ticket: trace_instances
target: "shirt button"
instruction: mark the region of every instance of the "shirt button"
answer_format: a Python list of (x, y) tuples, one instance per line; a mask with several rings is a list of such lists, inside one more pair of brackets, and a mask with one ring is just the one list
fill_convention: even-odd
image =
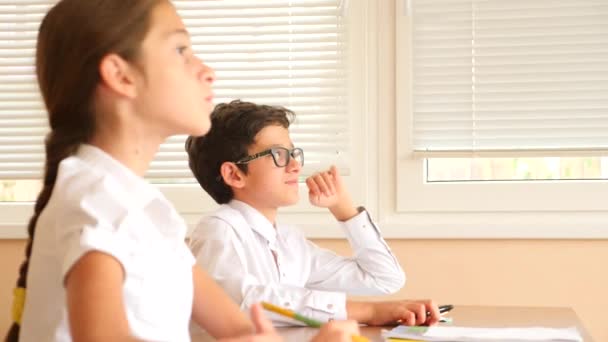
[(327, 309), (331, 310), (332, 308), (333, 310), (333, 304), (328, 304), (327, 307)]
[(289, 307), (290, 305), (290, 303), (289, 302), (285, 302), (284, 305), (285, 307)]

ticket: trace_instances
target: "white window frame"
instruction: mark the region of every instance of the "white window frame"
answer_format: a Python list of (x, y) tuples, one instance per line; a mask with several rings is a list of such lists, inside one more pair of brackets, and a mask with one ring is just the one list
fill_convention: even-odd
[[(364, 166), (373, 164), (375, 146), (367, 143), (375, 139), (375, 126), (368, 124), (368, 106), (367, 95), (372, 87), (365, 81), (368, 71), (365, 51), (367, 43), (365, 37), (368, 30), (367, 12), (368, 0), (349, 2), (344, 14), (349, 23), (348, 36), (348, 50), (350, 81), (348, 86), (349, 96), (350, 132), (352, 165), (348, 175), (343, 177), (350, 193), (356, 204), (364, 206), (373, 212), (376, 207), (376, 202), (370, 187), (370, 168)], [(313, 207), (309, 204), (307, 187), (303, 182), (300, 186), (300, 199), (299, 204), (281, 209), (279, 219), (283, 223), (296, 225), (304, 231), (307, 236), (318, 238), (340, 238), (344, 236), (332, 216), (327, 209)], [(202, 216), (219, 207), (196, 182), (192, 184), (166, 184), (158, 185), (162, 192), (175, 206), (179, 213), (183, 216), (190, 228), (193, 228)], [(33, 212), (33, 202), (0, 202), (0, 239), (19, 239), (27, 237), (26, 227)]]
[[(383, 127), (388, 128), (385, 140), (393, 138), (396, 143), (395, 150), (386, 154), (384, 158), (394, 158), (395, 178), (394, 196), (385, 196), (383, 208), (391, 207), (395, 210), (384, 210), (384, 220), (390, 228), (390, 235), (401, 237), (432, 238), (608, 238), (608, 182), (596, 181), (499, 182), (436, 184), (424, 183), (424, 159), (413, 154), (409, 135), (412, 119), (411, 102), (411, 67), (410, 20), (407, 1), (396, 0), (394, 4), (395, 22), (395, 94), (405, 94), (394, 98), (396, 118), (385, 118)], [(392, 163), (384, 159), (390, 169)]]
[[(440, 239), (461, 238), (484, 239), (488, 238), (591, 239), (608, 239), (608, 184), (601, 182), (570, 181), (561, 183), (551, 182), (466, 183), (450, 184), (425, 184), (423, 180), (423, 159), (413, 155), (407, 132), (412, 113), (409, 109), (409, 98), (398, 94), (409, 94), (409, 45), (402, 38), (408, 36), (407, 0), (388, 0), (384, 1), (362, 0), (349, 2), (348, 20), (355, 23), (349, 30), (349, 50), (351, 81), (349, 85), (353, 166), (349, 175), (345, 177), (348, 188), (356, 203), (365, 206), (377, 220), (386, 238), (423, 238)], [(281, 222), (298, 225), (310, 238), (343, 238), (342, 234), (328, 210), (312, 207), (308, 203), (306, 186), (302, 184), (300, 190), (301, 199), (298, 205), (280, 210)], [(191, 227), (204, 215), (218, 206), (197, 184), (186, 185), (160, 185), (161, 190), (172, 201)], [(32, 203), (0, 203), (0, 238), (25, 238), (25, 228), (32, 212)]]

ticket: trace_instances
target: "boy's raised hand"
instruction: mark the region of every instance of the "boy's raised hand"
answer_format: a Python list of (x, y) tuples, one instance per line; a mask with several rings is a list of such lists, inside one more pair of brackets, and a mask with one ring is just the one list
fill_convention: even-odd
[(358, 213), (347, 190), (346, 190), (342, 179), (337, 168), (333, 164), (329, 170), (316, 173), (306, 179), (306, 183), (309, 190), (309, 201), (313, 206), (328, 208), (339, 221), (345, 221), (353, 217)]

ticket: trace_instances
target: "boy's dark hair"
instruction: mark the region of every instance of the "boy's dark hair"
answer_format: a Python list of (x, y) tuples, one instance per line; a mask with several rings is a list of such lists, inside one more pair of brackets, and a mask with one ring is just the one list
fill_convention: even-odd
[[(234, 162), (248, 156), (248, 149), (254, 142), (256, 136), (264, 127), (276, 125), (288, 128), (295, 118), (295, 114), (286, 108), (278, 106), (260, 105), (239, 100), (235, 100), (229, 103), (218, 104), (211, 114), (211, 129), (206, 135), (199, 137), (190, 136), (186, 141), (185, 147), (189, 157), (189, 166), (202, 188), (219, 204), (227, 203), (235, 197), (232, 189), (223, 180), (220, 173), (220, 168), (223, 163), (229, 161)], [(247, 164), (237, 164), (243, 172), (247, 173)]]

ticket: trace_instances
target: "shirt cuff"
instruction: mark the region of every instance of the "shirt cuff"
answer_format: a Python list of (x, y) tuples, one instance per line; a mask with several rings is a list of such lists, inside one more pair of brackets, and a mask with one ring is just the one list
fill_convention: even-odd
[(363, 207), (359, 207), (359, 214), (346, 221), (339, 223), (342, 228), (345, 232), (352, 245), (359, 246), (368, 245), (370, 241), (382, 240), (380, 231), (376, 224), (372, 220), (368, 212)]
[[(332, 320), (343, 320), (347, 319), (346, 302), (346, 293), (314, 290), (315, 294), (309, 298), (311, 299), (304, 304), (311, 317), (320, 321), (325, 322)], [(301, 314), (307, 315), (305, 312)]]

